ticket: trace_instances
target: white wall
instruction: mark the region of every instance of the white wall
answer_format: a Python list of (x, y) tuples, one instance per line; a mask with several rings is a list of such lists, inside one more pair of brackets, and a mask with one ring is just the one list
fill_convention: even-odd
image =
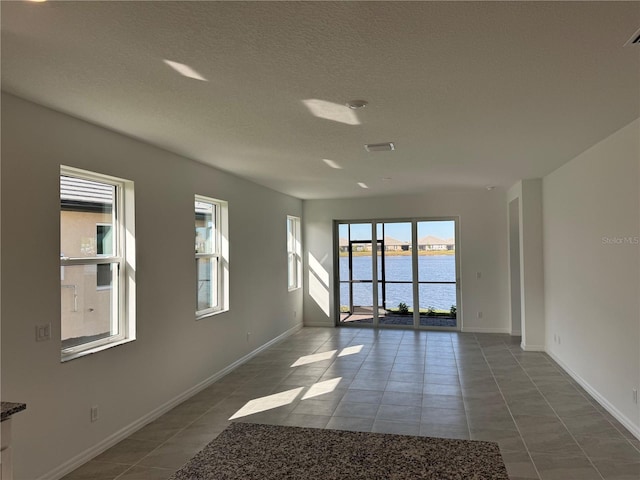
[(639, 300), (640, 282), (639, 247), (638, 243), (640, 208), (639, 196), (640, 120), (636, 120), (588, 150), (543, 179), (544, 245), (546, 339), (546, 349), (616, 416), (640, 437), (640, 409), (632, 400), (632, 389), (640, 386), (640, 309)]
[[(332, 220), (338, 220), (443, 217), (459, 216), (459, 250), (461, 270), (461, 312), (463, 316), (463, 327), (464, 331), (509, 332), (507, 252), (507, 210), (504, 191), (478, 189), (471, 191), (434, 191), (420, 195), (334, 200), (312, 200), (303, 202), (303, 230), (305, 265), (304, 321), (306, 325), (334, 325), (334, 281)], [(328, 287), (313, 279), (314, 274), (309, 272), (309, 254), (321, 264), (329, 283)], [(483, 311), (483, 319), (477, 319), (477, 311)], [(481, 279), (476, 279), (476, 272), (481, 272)], [(311, 296), (309, 289), (314, 290), (314, 281), (316, 288)]]
[[(520, 316), (522, 340), (521, 347), (527, 351), (543, 351), (545, 340), (544, 295), (543, 248), (542, 231), (543, 227), (542, 208), (542, 179), (525, 179), (518, 182), (507, 191), (507, 201), (509, 205), (517, 198), (518, 212), (517, 218), (518, 222), (520, 292), (519, 299), (511, 297), (511, 306), (519, 301), (521, 310)], [(514, 266), (510, 264), (510, 272), (514, 274)]]
[[(29, 408), (14, 419), (14, 455), (16, 480), (35, 480), (206, 379), (263, 344), (299, 324), (302, 301), (302, 291), (287, 292), (286, 214), (301, 216), (300, 201), (148, 145), (8, 95), (2, 95), (2, 400), (27, 402)], [(59, 171), (60, 163), (129, 179), (135, 181), (137, 250), (137, 341), (65, 363), (60, 364)], [(229, 201), (230, 275), (230, 312), (195, 322), (194, 317), (195, 280), (193, 200), (196, 193)], [(52, 322), (53, 340), (35, 343), (34, 324)], [(96, 403), (100, 408), (100, 421), (90, 424), (89, 408)]]
[(508, 203), (509, 225), (509, 266), (510, 296), (511, 334), (515, 336), (521, 335), (522, 331), (521, 300), (521, 284), (520, 261), (520, 233), (519, 206), (520, 200), (519, 196)]
[(521, 316), (523, 320), (522, 345), (523, 350), (538, 351), (544, 350), (545, 336), (544, 301), (544, 280), (543, 249), (542, 184), (541, 179), (522, 180), (522, 194), (520, 198), (521, 231), (520, 242), (521, 286)]

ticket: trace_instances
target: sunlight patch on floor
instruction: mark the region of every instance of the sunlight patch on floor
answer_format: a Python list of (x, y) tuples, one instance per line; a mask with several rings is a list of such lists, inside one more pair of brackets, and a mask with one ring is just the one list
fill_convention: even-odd
[(336, 354), (337, 350), (333, 350), (325, 352), (304, 356), (301, 357), (292, 364), (291, 367), (295, 367), (309, 364), (330, 359)]
[(342, 377), (337, 377), (332, 379), (316, 383), (312, 385), (302, 398), (303, 400), (320, 396), (334, 391), (342, 379)]
[(255, 399), (248, 402), (239, 410), (228, 419), (231, 420), (253, 414), (262, 412), (290, 404), (294, 401), (304, 388), (304, 387), (297, 388)]

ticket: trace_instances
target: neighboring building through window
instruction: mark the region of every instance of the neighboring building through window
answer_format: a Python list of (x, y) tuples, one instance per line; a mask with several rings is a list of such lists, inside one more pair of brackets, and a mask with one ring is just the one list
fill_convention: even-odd
[(197, 195), (195, 195), (195, 249), (196, 271), (196, 317), (199, 318), (223, 311), (228, 310), (228, 275), (227, 202)]
[(302, 284), (301, 280), (302, 274), (301, 230), (300, 225), (300, 218), (292, 216), (287, 216), (287, 242), (288, 264), (288, 290), (294, 290), (300, 288)]
[(61, 357), (63, 361), (135, 339), (135, 239), (133, 196), (133, 182), (63, 166), (60, 175), (60, 216), (61, 310)]
[[(112, 251), (112, 224), (98, 224), (96, 227), (96, 251), (98, 256), (102, 256), (109, 255)], [(112, 283), (111, 280), (111, 266), (108, 264), (97, 264), (97, 288), (100, 289), (111, 288)]]

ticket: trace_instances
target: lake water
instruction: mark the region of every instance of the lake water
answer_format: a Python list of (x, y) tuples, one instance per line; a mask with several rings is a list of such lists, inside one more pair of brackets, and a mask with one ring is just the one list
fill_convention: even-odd
[[(395, 281), (412, 281), (412, 256), (389, 256), (385, 259), (386, 297), (384, 307), (389, 308), (397, 307), (400, 302), (406, 303), (409, 307), (413, 307), (413, 288), (411, 283), (391, 283)], [(420, 282), (428, 281), (433, 282), (455, 282), (455, 255), (450, 255), (418, 256), (418, 278)], [(419, 284), (419, 307), (424, 308), (432, 307), (439, 309), (449, 310), (451, 306), (456, 304), (456, 284)], [(371, 257), (363, 256), (353, 256), (353, 280), (372, 280), (372, 264)], [(369, 306), (373, 305), (372, 283), (353, 283), (354, 305), (363, 306)], [(349, 305), (349, 290), (348, 283), (343, 283), (349, 280), (348, 257), (340, 257), (340, 305)], [(381, 306), (383, 299), (382, 285), (378, 284), (378, 296)], [(378, 258), (378, 278), (381, 279), (381, 258)]]

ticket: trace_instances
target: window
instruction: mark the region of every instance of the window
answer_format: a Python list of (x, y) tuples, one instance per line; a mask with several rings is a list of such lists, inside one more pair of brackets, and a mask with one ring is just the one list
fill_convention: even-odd
[[(112, 225), (108, 224), (98, 224), (96, 227), (96, 251), (98, 256), (103, 256), (108, 255), (112, 250)], [(97, 264), (97, 288), (102, 289), (111, 288), (111, 266), (108, 264)]]
[(227, 229), (227, 203), (222, 201), (195, 195), (195, 249), (196, 271), (196, 317), (200, 318), (223, 311), (228, 310), (228, 252)]
[(301, 287), (302, 265), (301, 239), (300, 228), (300, 218), (292, 216), (287, 216), (287, 241), (288, 263), (288, 289), (291, 291)]
[(66, 361), (135, 339), (135, 263), (133, 189), (133, 182), (63, 166), (60, 173), (60, 206), (61, 322), (61, 360)]

